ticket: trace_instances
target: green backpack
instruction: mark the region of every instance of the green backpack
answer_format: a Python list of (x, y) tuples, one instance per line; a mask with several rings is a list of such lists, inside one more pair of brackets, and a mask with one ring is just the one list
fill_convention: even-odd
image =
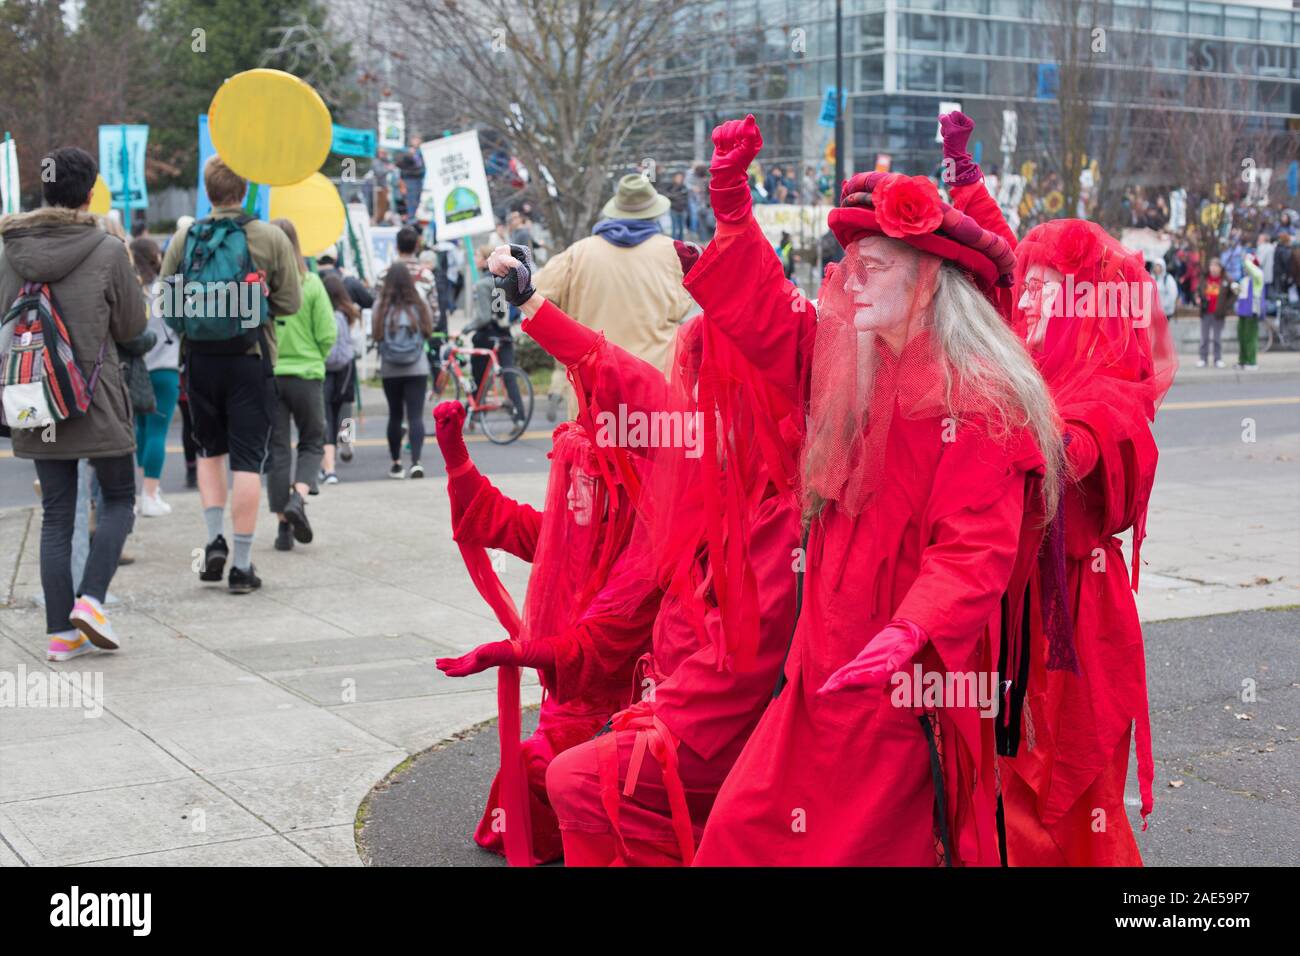
[(240, 216), (227, 218), (209, 218), (194, 222), (187, 234), (180, 272), (165, 279), (169, 285), (163, 301), (163, 317), (166, 324), (184, 338), (188, 347), (196, 351), (224, 354), (241, 354), (257, 341), (260, 328), (269, 321), (268, 289), (264, 272), (255, 268), (249, 251), (245, 226), (253, 217)]

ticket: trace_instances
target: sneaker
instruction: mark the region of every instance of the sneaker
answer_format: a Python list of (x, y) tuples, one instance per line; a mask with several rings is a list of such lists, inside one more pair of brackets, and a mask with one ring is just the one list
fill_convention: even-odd
[(317, 483), (324, 482), (326, 477), (326, 473), (323, 468), (319, 469), (318, 468)]
[(388, 474), (389, 478), (400, 480), (406, 477), (405, 471), (400, 464), (395, 462), (390, 467)]
[(188, 489), (196, 489), (198, 485), (197, 480), (197, 469), (194, 467), (186, 467), (185, 487)]
[(412, 464), (407, 474), (408, 479), (420, 479), (424, 477), (424, 469), (420, 463), (417, 462)]
[(294, 543), (291, 526), (287, 521), (281, 521), (278, 525), (277, 535), (274, 544), (275, 549), (281, 551), (288, 551), (293, 549)]
[(51, 661), (66, 661), (94, 651), (94, 647), (84, 634), (75, 630), (57, 634), (50, 634), (47, 652), (47, 659)]
[(314, 484), (310, 486), (308, 492), (309, 496), (318, 496), (320, 493), (319, 486), (318, 484)]
[(238, 594), (250, 593), (260, 588), (262, 584), (261, 580), (256, 574), (254, 565), (250, 564), (247, 571), (232, 566), (229, 573), (228, 588), (231, 593)]
[(117, 650), (119, 645), (115, 638), (111, 624), (104, 613), (100, 602), (89, 596), (82, 596), (76, 600), (70, 619), (74, 626), (80, 631), (97, 647), (108, 650)]
[(1216, 360), (1214, 364), (1215, 368), (1222, 369), (1226, 367), (1226, 363), (1222, 360)]
[(312, 529), (305, 513), (305, 503), (299, 493), (295, 489), (290, 495), (289, 500), (283, 511), (285, 519), (292, 527), (293, 536), (299, 543), (308, 544), (314, 539)]
[(1247, 371), (1257, 371), (1260, 367), (1256, 364), (1248, 364), (1243, 366), (1243, 369)]
[(1207, 366), (1207, 362), (1204, 360), (1199, 360), (1195, 363), (1197, 368), (1204, 368)]
[(324, 474), (322, 481), (325, 485), (335, 485), (339, 483), (339, 478), (335, 472), (332, 471)]
[(224, 565), (229, 556), (229, 549), (223, 535), (219, 535), (204, 548), (204, 563), (203, 568), (199, 573), (200, 580), (207, 582), (220, 582), (224, 575)]
[(168, 515), (172, 512), (171, 506), (163, 501), (160, 494), (151, 495), (141, 494), (139, 500), (139, 514), (144, 517), (156, 517)]
[(339, 459), (344, 462), (351, 462), (353, 458), (352, 448), (350, 444), (341, 444), (338, 453)]

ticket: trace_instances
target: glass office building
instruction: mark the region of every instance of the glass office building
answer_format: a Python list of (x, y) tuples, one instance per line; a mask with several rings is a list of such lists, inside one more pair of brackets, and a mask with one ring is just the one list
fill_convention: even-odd
[[(985, 166), (999, 162), (1004, 110), (1018, 112), (1018, 159), (1035, 149), (1048, 150), (1063, 67), (1061, 18), (1073, 15), (1089, 38), (1089, 100), (1099, 105), (1088, 136), (1089, 149), (1099, 148), (1107, 133), (1106, 107), (1117, 103), (1136, 107), (1135, 117), (1154, 110), (1227, 107), (1257, 128), (1300, 135), (1300, 6), (1285, 0), (1219, 3), (1183, 0), (843, 0), (843, 35), (847, 170), (870, 168), (879, 153), (890, 155), (893, 170), (930, 173), (938, 164), (935, 118), (942, 103), (957, 103), (976, 120)], [(763, 124), (766, 163), (821, 164), (834, 130), (824, 122), (824, 102), (835, 81), (835, 3), (831, 0), (710, 0), (689, 5), (673, 28), (707, 42), (682, 45), (686, 51), (661, 76), (661, 107), (690, 101), (691, 109), (664, 109), (656, 116), (676, 158), (709, 156), (708, 132), (714, 123), (752, 109)], [(1221, 90), (1222, 103), (1188, 102), (1204, 89)]]

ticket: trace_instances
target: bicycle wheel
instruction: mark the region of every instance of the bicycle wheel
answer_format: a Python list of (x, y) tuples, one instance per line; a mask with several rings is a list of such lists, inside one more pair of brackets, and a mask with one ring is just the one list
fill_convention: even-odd
[(1275, 330), (1272, 323), (1267, 319), (1262, 319), (1259, 324), (1259, 332), (1257, 346), (1257, 352), (1262, 354), (1270, 351), (1274, 344), (1275, 338)]
[(445, 398), (454, 400), (458, 402), (463, 402), (464, 398), (459, 379), (458, 377), (450, 373), (446, 367), (441, 367), (434, 377), (431, 391), (435, 402)]
[[(518, 439), (527, 429), (533, 412), (534, 396), (531, 381), (523, 371), (514, 367), (501, 367), (492, 377), (483, 392), (474, 416), (482, 424), (484, 435), (495, 444), (508, 444)], [(517, 409), (511, 396), (516, 390), (522, 407)]]

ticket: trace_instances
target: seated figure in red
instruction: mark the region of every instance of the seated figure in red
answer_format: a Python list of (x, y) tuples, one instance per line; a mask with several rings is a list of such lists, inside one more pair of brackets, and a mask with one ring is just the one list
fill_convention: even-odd
[[(473, 839), (481, 846), (506, 855), (516, 865), (557, 860), (562, 854), (558, 827), (544, 788), (547, 767), (557, 754), (592, 737), (628, 700), (629, 668), (571, 690), (558, 681), (581, 670), (579, 635), (584, 628), (647, 634), (659, 597), (646, 588), (605, 589), (630, 538), (633, 515), (623, 488), (607, 483), (596, 465), (591, 445), (579, 427), (567, 422), (555, 429), (545, 506), (540, 511), (503, 495), (471, 462), (462, 435), (464, 406), (446, 401), (435, 409), (436, 435), (448, 468), (453, 534), (476, 584), (512, 638), (484, 645), (461, 658), (437, 660), (437, 667), (449, 676), (464, 676), (494, 665), (502, 666), (502, 766)], [(485, 548), (501, 549), (533, 564), (522, 618), (492, 569)], [(537, 667), (545, 692), (537, 730), (519, 745), (518, 666)], [(523, 840), (512, 846), (511, 837), (528, 836), (532, 853), (525, 852)], [(528, 825), (512, 832), (511, 821), (518, 814)], [(518, 796), (526, 783), (527, 799)]]

